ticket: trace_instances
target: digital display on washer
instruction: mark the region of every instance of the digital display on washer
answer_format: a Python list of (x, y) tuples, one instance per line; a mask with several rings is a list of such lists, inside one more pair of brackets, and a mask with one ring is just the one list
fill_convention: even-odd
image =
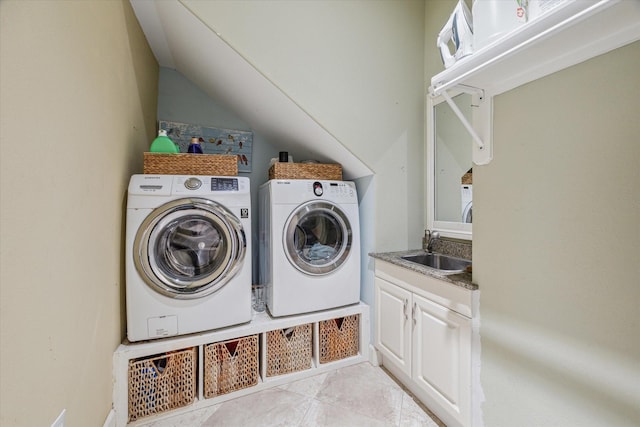
[(211, 178), (211, 191), (239, 191), (238, 183), (238, 179), (234, 178), (223, 178), (217, 177), (215, 178)]

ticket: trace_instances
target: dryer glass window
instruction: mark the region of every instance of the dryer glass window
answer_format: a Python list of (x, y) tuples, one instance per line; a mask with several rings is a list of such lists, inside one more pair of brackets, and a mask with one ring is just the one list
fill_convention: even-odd
[(294, 244), (297, 255), (313, 265), (321, 265), (334, 258), (341, 248), (343, 240), (343, 234), (341, 224), (333, 217), (324, 212), (320, 211), (319, 213), (307, 215), (300, 220), (296, 227), (294, 237)]
[(293, 265), (304, 273), (313, 274), (326, 274), (338, 268), (348, 258), (351, 245), (352, 233), (346, 217), (338, 207), (324, 202), (312, 202), (297, 209), (291, 216), (285, 228), (284, 242), (288, 259)]

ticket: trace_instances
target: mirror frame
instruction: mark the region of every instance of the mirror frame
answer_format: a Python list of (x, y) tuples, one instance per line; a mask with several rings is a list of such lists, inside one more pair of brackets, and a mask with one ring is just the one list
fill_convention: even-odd
[[(447, 101), (441, 96), (435, 96), (428, 94), (426, 98), (426, 140), (425, 161), (426, 177), (427, 229), (440, 232), (441, 236), (445, 237), (472, 241), (472, 224), (459, 222), (439, 221), (435, 219), (435, 122), (435, 116), (434, 112), (436, 106)], [(457, 90), (450, 90), (448, 95), (452, 98), (462, 93), (466, 93), (465, 91)], [(468, 150), (474, 150), (471, 145)]]

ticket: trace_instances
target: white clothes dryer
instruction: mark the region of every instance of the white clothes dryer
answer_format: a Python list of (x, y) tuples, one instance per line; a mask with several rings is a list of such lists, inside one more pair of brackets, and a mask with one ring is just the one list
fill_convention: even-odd
[(360, 298), (360, 240), (358, 200), (354, 183), (342, 181), (308, 180), (271, 180), (260, 187), (259, 194), (260, 212), (259, 257), (260, 282), (266, 286), (267, 305), (272, 316), (282, 316), (305, 313), (358, 303)]
[(464, 223), (472, 223), (472, 208), (473, 204), (472, 189), (472, 185), (463, 184), (461, 187), (462, 216), (461, 220)]
[(251, 252), (250, 185), (248, 177), (150, 175), (134, 175), (129, 182), (126, 225), (126, 291), (127, 335), (130, 342), (199, 332), (246, 322), (251, 320)]

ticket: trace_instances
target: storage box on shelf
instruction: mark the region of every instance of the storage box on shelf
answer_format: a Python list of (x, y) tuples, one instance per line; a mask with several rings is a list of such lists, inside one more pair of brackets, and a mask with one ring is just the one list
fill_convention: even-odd
[(340, 164), (303, 163), (298, 163), (276, 162), (270, 168), (268, 174), (270, 180), (275, 179), (309, 179), (332, 180), (342, 180), (342, 168)]
[(331, 319), (319, 322), (319, 338), (320, 352), (319, 359), (321, 364), (327, 363), (353, 356), (358, 355), (359, 327), (359, 314), (339, 318)]
[(238, 175), (237, 157), (233, 155), (218, 155), (202, 154), (180, 153), (173, 154), (144, 152), (144, 156), (143, 173), (148, 174), (189, 175), (235, 176)]
[(281, 375), (308, 369), (312, 367), (312, 324), (306, 324), (288, 328), (269, 331), (266, 334), (266, 377)]
[[(113, 396), (116, 427), (139, 424), (210, 406), (230, 399), (362, 362), (368, 361), (369, 335), (369, 305), (361, 303), (350, 306), (283, 318), (271, 318), (267, 312), (255, 313), (251, 322), (227, 328), (194, 334), (134, 343), (125, 342), (116, 349), (113, 360), (114, 388)], [(179, 394), (171, 402), (172, 406), (160, 406), (164, 395), (157, 393), (167, 387), (161, 382), (130, 382), (130, 372), (144, 372), (145, 369), (158, 379), (173, 377), (175, 384), (167, 389)], [(191, 355), (190, 373), (185, 376), (193, 383), (192, 391), (179, 395), (182, 379), (175, 369), (186, 369), (186, 354)], [(338, 349), (333, 362), (322, 356), (324, 346), (327, 350)], [(160, 373), (154, 364), (156, 360), (167, 358), (167, 367)], [(336, 344), (322, 344), (322, 333), (333, 337)], [(268, 357), (272, 359), (271, 375), (267, 375)], [(335, 332), (336, 320), (342, 319), (342, 325)], [(353, 330), (357, 338), (354, 346), (353, 341)], [(273, 338), (269, 347), (269, 335)], [(139, 409), (130, 410), (131, 405)]]
[(204, 345), (204, 398), (210, 398), (256, 385), (258, 381), (259, 340), (257, 335), (252, 335), (247, 337)]
[(183, 350), (129, 361), (128, 376), (128, 420), (133, 421), (154, 414), (160, 413), (188, 405), (194, 402), (196, 397), (197, 354), (196, 347)]

